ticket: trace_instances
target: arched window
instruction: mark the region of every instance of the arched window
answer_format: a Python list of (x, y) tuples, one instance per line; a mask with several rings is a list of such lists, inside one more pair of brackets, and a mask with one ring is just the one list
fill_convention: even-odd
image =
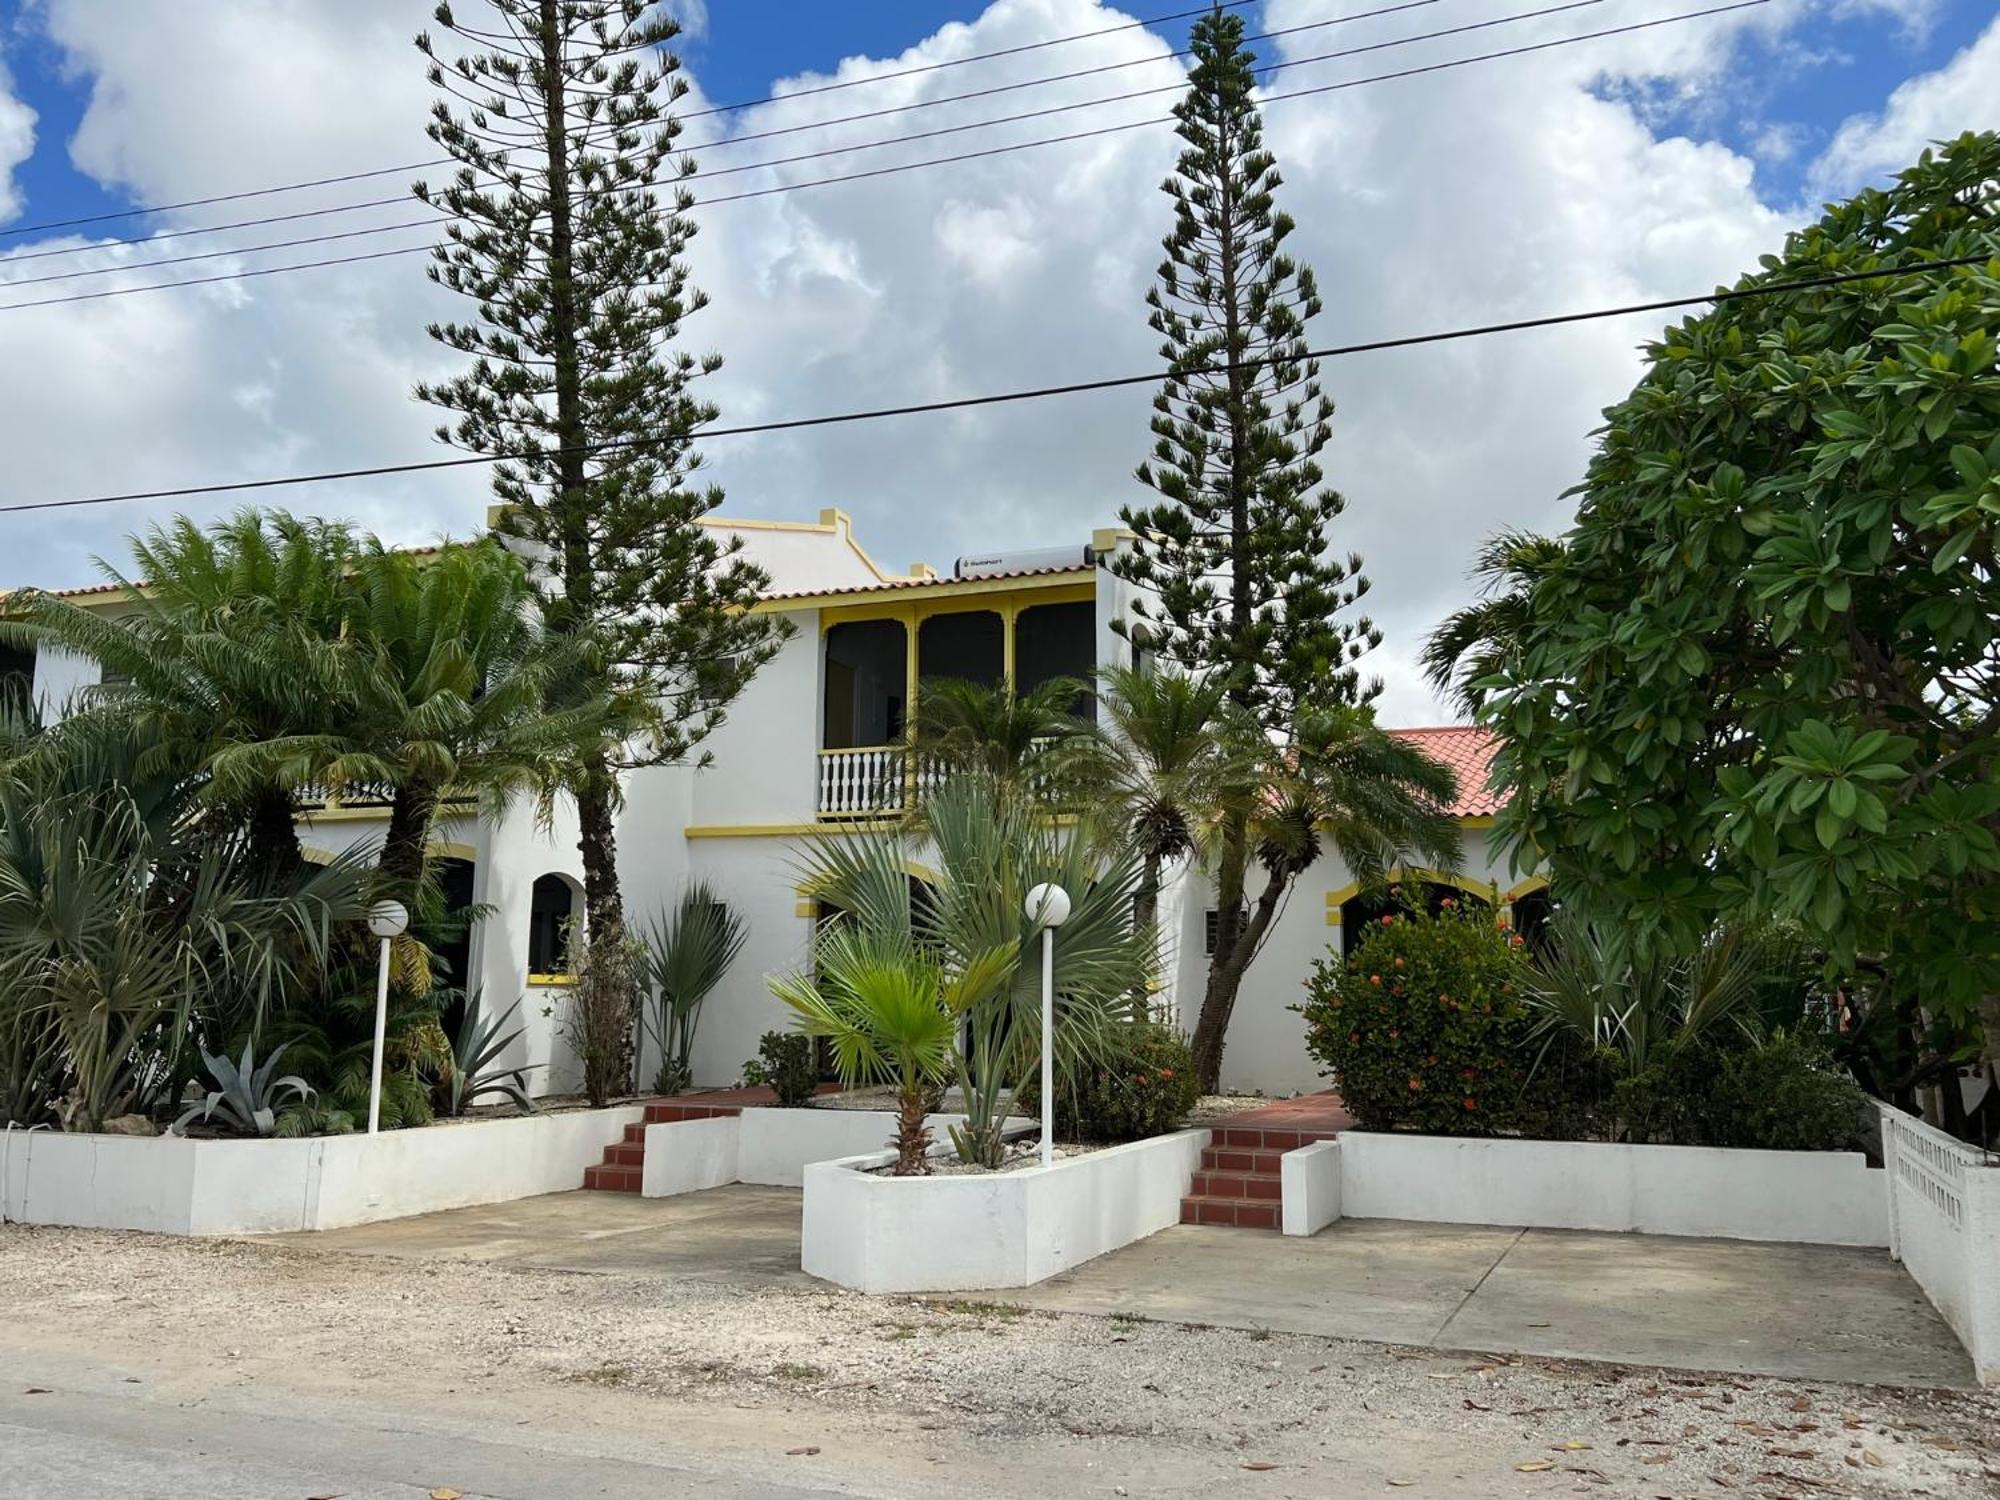
[(532, 886), (528, 943), (528, 973), (533, 974), (562, 974), (569, 970), (568, 948), (571, 924), (577, 913), (578, 886), (568, 877), (554, 872), (537, 878)]
[(1420, 900), (1424, 910), (1435, 916), (1448, 900), (1461, 905), (1473, 903), (1483, 906), (1490, 904), (1483, 897), (1442, 882), (1403, 880), (1389, 890), (1363, 891), (1342, 904), (1340, 945), (1343, 958), (1349, 955), (1366, 934), (1369, 927), (1384, 916), (1401, 913)]
[(1549, 886), (1542, 885), (1521, 894), (1512, 901), (1512, 926), (1536, 956), (1546, 956), (1552, 949), (1551, 922), (1555, 913)]

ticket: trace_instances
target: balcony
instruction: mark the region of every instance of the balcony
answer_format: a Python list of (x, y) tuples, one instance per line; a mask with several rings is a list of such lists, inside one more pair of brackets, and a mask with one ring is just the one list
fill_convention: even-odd
[(1088, 678), (1096, 661), (1093, 586), (1087, 583), (1057, 590), (1027, 590), (992, 607), (940, 607), (908, 602), (843, 610), (823, 618), (821, 732), (817, 772), (816, 819), (825, 823), (899, 818), (940, 779), (937, 767), (911, 767), (905, 738), (927, 681), (953, 677), (992, 686), (1013, 681), (1024, 690), (1055, 677)]

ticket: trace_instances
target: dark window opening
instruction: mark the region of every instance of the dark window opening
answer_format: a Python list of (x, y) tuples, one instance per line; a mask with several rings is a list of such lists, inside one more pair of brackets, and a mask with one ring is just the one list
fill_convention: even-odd
[(1459, 905), (1474, 904), (1484, 907), (1491, 904), (1483, 897), (1445, 883), (1402, 881), (1388, 889), (1361, 892), (1341, 906), (1341, 953), (1344, 959), (1363, 940), (1369, 927), (1387, 916), (1403, 913), (1418, 904), (1431, 915), (1439, 914), (1447, 900)]
[(903, 738), (907, 708), (906, 631), (900, 621), (882, 620), (846, 623), (830, 627), (825, 636), (825, 674), (822, 746), (828, 750), (889, 745)]
[(1004, 669), (1004, 623), (1000, 615), (989, 610), (932, 616), (923, 622), (918, 633), (919, 682), (942, 678), (956, 678), (991, 688), (1000, 685)]
[(1552, 950), (1553, 942), (1551, 926), (1555, 909), (1548, 887), (1544, 886), (1524, 893), (1512, 902), (1512, 924), (1514, 931), (1522, 937), (1529, 950), (1537, 957), (1548, 957)]
[[(1016, 649), (1017, 692), (1026, 693), (1054, 678), (1069, 677), (1088, 683), (1095, 669), (1095, 604), (1091, 600), (1035, 606), (1022, 611), (1016, 619)], [(1071, 711), (1085, 718), (1095, 718), (1095, 699), (1088, 691), (1079, 694)]]
[(566, 876), (550, 873), (537, 878), (532, 887), (528, 941), (528, 973), (533, 974), (561, 974), (568, 972), (570, 930), (575, 911), (575, 889)]

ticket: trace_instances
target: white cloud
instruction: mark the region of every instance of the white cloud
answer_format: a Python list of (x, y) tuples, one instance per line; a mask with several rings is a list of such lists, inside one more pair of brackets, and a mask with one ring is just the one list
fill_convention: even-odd
[[(1662, 132), (1632, 97), (1704, 98), (1725, 88), (1736, 41), (1749, 28), (1773, 37), (1803, 11), (1785, 6), (1270, 106), (1267, 125), (1287, 176), (1280, 200), (1300, 223), (1292, 248), (1316, 268), (1327, 307), (1312, 332), (1325, 345), (1696, 291), (1731, 276), (1779, 238), (1785, 223), (1755, 192), (1750, 158)], [(1143, 306), (1170, 213), (1159, 185), (1177, 154), (1171, 131), (1154, 127), (902, 175), (702, 208), (695, 269), (714, 306), (687, 325), (690, 342), (728, 357), (711, 390), (731, 423), (1020, 388), (1157, 367)], [(422, 335), (423, 320), (448, 304), (410, 258), (8, 315), (0, 401), (16, 434), (0, 501), (431, 456), (433, 414), (407, 399), (414, 380), (454, 364)], [(1410, 665), (1425, 630), (1465, 596), (1464, 568), (1480, 537), (1501, 524), (1560, 526), (1600, 408), (1626, 393), (1657, 316), (1329, 361), (1323, 379), (1340, 406), (1328, 475), (1351, 501), (1336, 540), (1367, 555), (1391, 714), (1408, 721), (1440, 716)], [(83, 168), (153, 202), (435, 155), (420, 130), (427, 99), (406, 0), (352, 0), (338, 9), (290, 0), (46, 0), (46, 25), (94, 91), (72, 151)], [(965, 550), (1081, 539), (1140, 495), (1130, 470), (1148, 446), (1144, 390), (713, 443), (733, 512), (793, 518), (842, 504), (879, 557), (944, 563)], [(728, 118), (741, 134), (1133, 58), (1142, 66), (1010, 95), (703, 153), (707, 169), (1117, 93), (1177, 78), (1160, 39), (1130, 30), (1048, 51), (773, 103)], [(403, 540), (474, 527), (483, 513), (483, 479), (463, 472), (255, 497), (357, 518)], [(894, 59), (846, 58), (831, 77), (861, 78), (1116, 23), (1100, 0), (998, 0), (974, 24), (951, 24)], [(704, 197), (1164, 114), (1168, 96), (755, 174), (696, 179)], [(110, 509), (6, 519), (10, 578), (70, 582), (152, 511)], [(1278, 90), (1378, 73), (1590, 28), (1572, 16), (1286, 72)], [(1419, 12), (1300, 33), (1283, 44), (1294, 58), (1447, 25)], [(1352, 0), (1267, 0), (1269, 28), (1332, 19)], [(286, 209), (397, 193), (392, 177), (280, 202)], [(1895, 153), (1903, 95), (1865, 143), (1828, 152)], [(1503, 0), (1462, 0), (1452, 22), (1505, 14)]]
[(35, 146), (37, 113), (13, 92), (13, 80), (4, 63), (0, 63), (0, 225), (20, 215), (22, 203), (21, 194), (13, 176), (14, 172), (33, 152)]
[(2000, 125), (2000, 19), (1994, 20), (1981, 35), (1940, 70), (1913, 78), (1896, 88), (1881, 114), (1857, 116), (1843, 124), (1815, 163), (1809, 178), (1817, 197), (1838, 196), (1885, 177), (1914, 160), (1933, 141)]

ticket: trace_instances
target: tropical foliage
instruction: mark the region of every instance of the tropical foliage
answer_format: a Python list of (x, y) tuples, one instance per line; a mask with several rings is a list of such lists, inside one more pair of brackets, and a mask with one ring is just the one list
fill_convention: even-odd
[[(1107, 1028), (1129, 1024), (1129, 995), (1150, 976), (1149, 942), (1130, 921), (1139, 875), (1134, 855), (1084, 818), (1076, 829), (1058, 828), (1032, 803), (991, 778), (963, 773), (946, 781), (932, 795), (923, 834), (823, 841), (802, 854), (804, 884), (837, 912), (816, 940), (814, 972), (777, 981), (794, 1009), (832, 957), (908, 955), (935, 965), (935, 1006), (956, 1005), (949, 1072), (964, 1098), (966, 1123), (956, 1142), (966, 1158), (993, 1166), (1002, 1155), (1001, 1125), (1009, 1099), (1040, 1055), (1040, 930), (1023, 909), (1028, 890), (1047, 881), (1069, 892), (1073, 910), (1054, 935), (1055, 1055), (1060, 1070), (1068, 1074), (1103, 1053)], [(918, 888), (910, 866), (919, 855), (931, 862)]]
[(659, 914), (639, 933), (643, 959), (641, 987), (649, 996), (648, 1027), (659, 1062), (653, 1087), (656, 1093), (670, 1095), (686, 1089), (692, 1081), (691, 1055), (702, 1007), (741, 952), (747, 937), (747, 927), (706, 882), (691, 882), (673, 912)]
[[(1507, 537), (1493, 546), (1494, 591), (1435, 638), (1430, 664), (1503, 739), (1494, 774), (1514, 790), (1498, 831), (1522, 855), (1544, 859), (1567, 902), (1642, 949), (1691, 954), (1720, 922), (1780, 916), (1799, 923), (1851, 991), (1860, 1032), (1917, 1038), (1908, 1066), (1878, 1066), (1879, 1088), (1907, 1106), (1934, 1080), (1946, 1125), (1967, 1130), (1950, 1075), (1981, 1052), (2000, 1056), (2000, 451), (2000, 135), (1989, 131), (1928, 151), (1892, 185), (1832, 206), (1738, 284), (1742, 291), (1874, 270), (1867, 279), (1732, 300), (1673, 328), (1648, 347), (1644, 379), (1608, 416), (1583, 484), (1576, 524), (1561, 538)], [(1968, 266), (1909, 270), (1971, 256)]]
[[(1140, 1140), (1177, 1130), (1200, 1097), (1190, 1048), (1185, 1038), (1170, 1025), (1148, 1021), (1107, 1029), (1103, 1052), (1057, 1084), (1054, 1125), (1060, 1138), (1090, 1142), (1115, 1143)], [(1018, 1111), (1032, 1114), (1041, 1108), (1038, 1076), (1031, 1074), (1017, 1096)]]

